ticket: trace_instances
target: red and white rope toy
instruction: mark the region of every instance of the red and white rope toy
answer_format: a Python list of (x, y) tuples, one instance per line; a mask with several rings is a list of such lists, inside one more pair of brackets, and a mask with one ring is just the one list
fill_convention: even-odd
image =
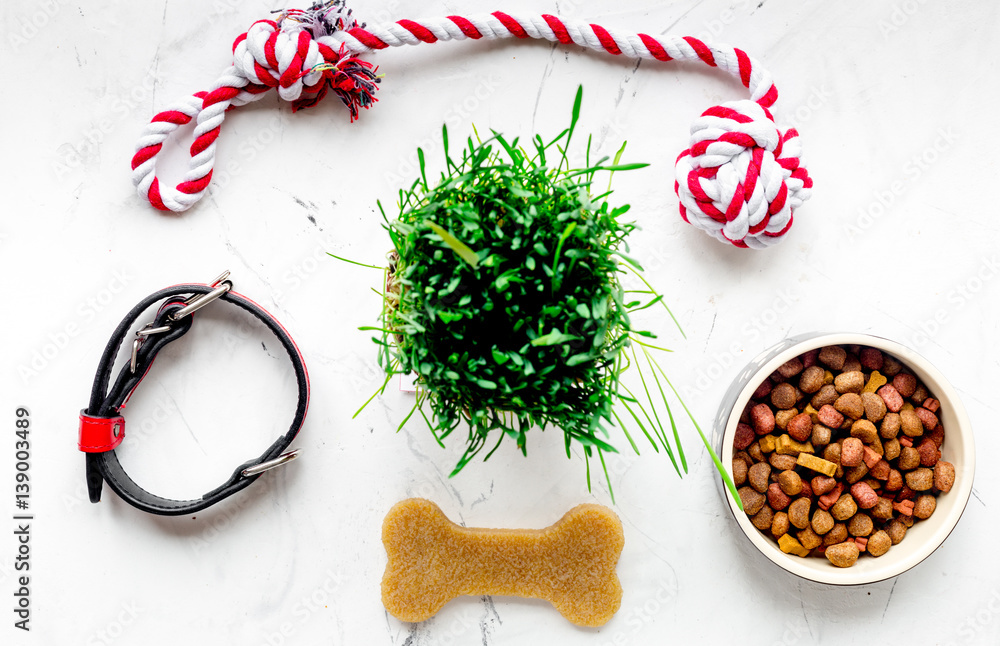
[[(293, 110), (313, 106), (331, 90), (350, 108), (352, 122), (361, 108), (371, 107), (379, 80), (372, 65), (357, 55), (397, 46), (465, 39), (533, 38), (578, 45), (616, 55), (665, 61), (697, 61), (723, 70), (739, 80), (750, 92), (750, 100), (733, 101), (706, 110), (691, 128), (691, 146), (676, 159), (675, 187), (683, 219), (722, 241), (741, 247), (762, 248), (780, 241), (793, 223), (793, 211), (811, 195), (812, 180), (800, 162), (801, 146), (795, 129), (779, 130), (769, 110), (778, 97), (769, 72), (742, 50), (722, 45), (710, 45), (692, 37), (658, 37), (609, 29), (595, 24), (577, 23), (546, 14), (514, 15), (501, 12), (469, 17), (451, 16), (418, 22), (404, 19), (387, 26), (368, 27), (357, 22), (341, 0), (329, 0), (305, 10), (286, 10), (275, 20), (259, 20), (233, 43), (233, 61), (209, 91), (192, 95), (156, 115), (140, 137), (132, 162), (133, 180), (140, 195), (161, 210), (182, 212), (201, 199), (210, 184), (215, 158), (215, 145), (227, 110), (257, 100), (274, 86), (281, 98), (292, 102)], [(194, 119), (196, 125), (187, 174), (176, 188), (162, 187), (156, 176), (156, 158), (170, 133)]]

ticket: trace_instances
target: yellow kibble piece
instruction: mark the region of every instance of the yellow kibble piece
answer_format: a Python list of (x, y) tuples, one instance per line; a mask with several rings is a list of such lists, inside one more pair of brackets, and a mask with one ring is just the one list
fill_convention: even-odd
[(834, 376), (832, 372), (827, 369), (824, 374), (824, 379), (823, 381), (824, 385), (833, 384), (834, 380)]
[(814, 448), (810, 442), (801, 443), (792, 439), (789, 435), (785, 434), (778, 437), (776, 441), (775, 452), (782, 455), (797, 455), (801, 453), (814, 453)]
[(802, 546), (800, 542), (795, 538), (786, 533), (778, 539), (778, 543), (781, 550), (785, 553), (791, 554), (802, 557), (808, 556), (809, 550)]
[(807, 404), (804, 409), (802, 413), (810, 415), (811, 418), (814, 424), (818, 422), (818, 412), (811, 404)]
[(776, 446), (776, 438), (772, 435), (767, 435), (762, 437), (758, 440), (758, 444), (760, 449), (763, 453), (769, 453), (775, 450)]
[(828, 477), (833, 477), (837, 469), (837, 464), (832, 462), (807, 453), (800, 453), (797, 459), (797, 464), (822, 474)]
[(875, 393), (880, 388), (888, 382), (888, 379), (876, 370), (872, 372), (862, 392)]

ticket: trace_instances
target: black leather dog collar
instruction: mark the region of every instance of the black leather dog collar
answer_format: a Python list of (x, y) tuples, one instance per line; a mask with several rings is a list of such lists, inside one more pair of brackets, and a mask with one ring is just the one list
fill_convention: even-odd
[[(211, 284), (184, 284), (166, 288), (145, 298), (130, 311), (116, 329), (103, 354), (95, 378), (88, 408), (81, 412), (79, 449), (86, 453), (86, 476), (91, 503), (99, 502), (104, 480), (124, 500), (138, 509), (160, 515), (181, 515), (204, 509), (247, 487), (265, 471), (285, 463), (296, 457), (298, 451), (284, 452), (296, 436), (305, 418), (309, 401), (309, 384), (307, 371), (297, 346), (279, 322), (257, 304), (234, 291), (226, 272)], [(141, 488), (124, 471), (115, 453), (124, 436), (124, 418), (118, 413), (151, 366), (158, 352), (165, 346), (181, 337), (192, 327), (192, 312), (217, 299), (234, 304), (263, 322), (280, 341), (292, 362), (298, 386), (298, 401), (291, 427), (261, 455), (240, 465), (225, 483), (195, 500), (179, 501), (158, 496)], [(123, 367), (114, 382), (110, 384), (112, 371), (119, 349), (135, 322), (148, 307), (162, 301), (153, 321), (136, 333), (130, 363)]]

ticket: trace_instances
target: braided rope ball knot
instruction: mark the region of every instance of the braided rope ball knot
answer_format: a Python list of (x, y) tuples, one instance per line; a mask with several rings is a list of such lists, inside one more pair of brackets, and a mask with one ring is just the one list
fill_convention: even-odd
[(679, 199), (681, 215), (685, 221), (719, 239), (739, 247), (760, 249), (778, 243), (793, 224), (793, 211), (811, 195), (812, 180), (800, 162), (801, 146), (797, 131), (793, 128), (781, 133), (767, 109), (750, 99), (725, 103), (706, 110), (692, 126), (690, 147), (678, 156), (675, 168), (675, 190)]
[[(249, 30), (237, 38), (233, 47), (233, 64), (238, 72), (251, 83), (276, 88), (281, 99), (291, 102), (299, 101), (304, 88), (316, 88), (312, 91), (319, 91), (318, 84), (324, 79), (323, 71), (316, 69), (327, 60), (320, 51), (319, 44), (303, 26), (297, 25), (291, 29), (281, 29), (275, 21), (262, 20), (254, 23)], [(335, 61), (339, 57), (332, 52), (332, 57)]]

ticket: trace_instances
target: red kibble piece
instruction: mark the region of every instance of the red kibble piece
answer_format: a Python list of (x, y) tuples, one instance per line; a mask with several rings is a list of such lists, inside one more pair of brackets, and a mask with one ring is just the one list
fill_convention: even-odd
[(739, 423), (734, 436), (734, 448), (737, 450), (742, 451), (752, 444), (755, 438), (755, 434), (752, 428), (748, 424)]
[(819, 349), (815, 349), (808, 351), (801, 356), (804, 368), (810, 367), (816, 364), (818, 359)]
[(938, 423), (938, 418), (934, 413), (927, 409), (922, 407), (917, 407), (914, 412), (917, 416), (926, 430), (930, 431), (937, 427)]
[(817, 502), (818, 506), (825, 511), (828, 511), (839, 499), (843, 491), (844, 487), (843, 483), (837, 483), (836, 487), (826, 494), (820, 496)]
[(813, 425), (812, 419), (810, 415), (806, 413), (800, 413), (791, 419), (788, 423), (786, 429), (789, 435), (795, 440), (799, 442), (805, 442), (810, 439), (812, 433)]
[(773, 387), (773, 383), (769, 380), (765, 380), (756, 389), (753, 394), (753, 399), (762, 399), (769, 395)]
[(874, 348), (866, 347), (860, 350), (859, 355), (859, 360), (862, 366), (869, 370), (882, 370), (884, 359), (882, 352)]
[(844, 420), (844, 416), (831, 405), (827, 404), (822, 406), (817, 413), (817, 418), (822, 425), (835, 429), (840, 427)]
[(878, 462), (882, 460), (882, 457), (872, 449), (869, 447), (865, 446), (863, 451), (864, 455), (863, 460), (866, 466), (870, 469), (874, 467)]
[(869, 509), (875, 506), (879, 499), (878, 494), (872, 489), (870, 485), (865, 482), (857, 482), (851, 488), (851, 494), (860, 509)]
[(913, 500), (902, 500), (904, 501), (897, 502), (893, 504), (893, 508), (899, 513), (906, 516), (912, 516), (914, 507), (914, 503)]
[(758, 435), (765, 435), (771, 433), (775, 427), (775, 419), (773, 413), (768, 405), (762, 403), (755, 405), (751, 411), (751, 419), (755, 430)]
[(941, 459), (941, 452), (934, 441), (929, 438), (925, 438), (917, 448), (920, 458), (920, 464), (924, 467), (933, 467)]
[(807, 498), (811, 500), (814, 496), (810, 483), (806, 480), (802, 480), (801, 484), (802, 488), (799, 494), (799, 497)]
[(916, 492), (909, 488), (908, 486), (904, 485), (896, 496), (896, 500), (898, 501), (913, 500), (916, 496)]
[(892, 470), (890, 464), (884, 459), (882, 459), (871, 468), (868, 475), (878, 480), (884, 481), (888, 480)]
[(904, 435), (902, 435), (897, 438), (900, 444), (907, 447), (912, 447), (913, 443), (911, 438)]
[(771, 483), (766, 491), (767, 501), (771, 508), (776, 511), (781, 511), (787, 508), (791, 502), (791, 498), (781, 490), (779, 483)]
[(866, 537), (854, 537), (854, 541), (860, 551), (866, 551), (868, 540)]
[(843, 440), (841, 451), (840, 465), (844, 467), (857, 467), (862, 463), (864, 455), (864, 446), (860, 439), (852, 437), (848, 437)]
[(932, 440), (939, 449), (942, 447), (945, 439), (945, 434), (943, 426), (939, 423), (934, 430), (924, 435), (925, 438)]
[(897, 389), (892, 384), (887, 384), (878, 389), (877, 393), (884, 401), (888, 410), (897, 414), (902, 408), (904, 403), (904, 399)]
[(922, 403), (922, 407), (928, 410), (933, 413), (937, 413), (940, 407), (940, 402), (936, 399), (932, 398), (928, 398)]
[(905, 398), (912, 396), (917, 387), (917, 381), (913, 374), (905, 373), (899, 373), (892, 379), (892, 385), (899, 394)]

